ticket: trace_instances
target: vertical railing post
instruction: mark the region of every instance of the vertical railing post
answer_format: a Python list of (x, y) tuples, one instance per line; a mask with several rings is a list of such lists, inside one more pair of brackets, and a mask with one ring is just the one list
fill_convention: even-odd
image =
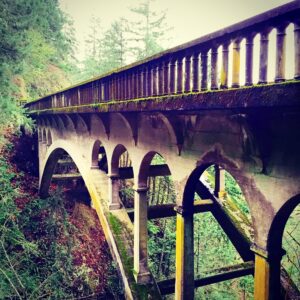
[(177, 94), (181, 94), (183, 91), (183, 61), (184, 57), (182, 55), (178, 57), (177, 62)]
[(298, 80), (299, 78), (300, 80), (300, 20), (298, 20), (294, 22), (294, 40), (295, 58), (295, 69), (294, 78)]
[(192, 91), (195, 92), (199, 92), (199, 53), (197, 50), (193, 55), (192, 65), (193, 83), (193, 87)]
[(136, 75), (135, 69), (132, 74), (132, 97), (134, 100), (137, 96), (136, 92), (137, 88)]
[(145, 98), (147, 97), (147, 67), (145, 66), (143, 66), (142, 73), (142, 87), (143, 85), (142, 91), (143, 89), (142, 93), (142, 97)]
[(227, 89), (228, 87), (228, 74), (229, 56), (229, 43), (224, 43), (222, 46), (222, 60), (221, 75), (221, 79), (220, 88), (223, 89)]
[(237, 39), (233, 41), (233, 61), (232, 80), (232, 87), (234, 88), (238, 88), (240, 85), (240, 39)]
[(184, 81), (185, 83), (184, 88), (184, 92), (186, 93), (190, 92), (191, 88), (190, 86), (191, 80), (191, 56), (189, 53), (185, 58), (185, 72)]
[(162, 61), (160, 61), (158, 67), (158, 94), (159, 96), (163, 95), (164, 89), (164, 80), (163, 76), (164, 70), (164, 62)]
[(146, 187), (136, 189), (135, 193), (134, 202), (134, 275), (137, 283), (147, 284), (151, 281), (150, 273), (148, 267), (148, 254), (147, 248), (148, 232), (147, 228), (148, 216), (148, 203), (147, 194), (148, 188)]
[(155, 63), (152, 68), (152, 94), (153, 96), (157, 96), (158, 95), (157, 86), (157, 66)]
[(138, 71), (138, 98), (141, 98), (143, 95), (143, 70), (141, 67)]
[(168, 95), (169, 91), (169, 62), (167, 58), (164, 62), (164, 72), (163, 76), (164, 82), (164, 89), (163, 93), (164, 95)]
[(286, 51), (286, 30), (287, 24), (282, 24), (281, 26), (277, 27), (276, 49), (276, 67), (275, 82), (280, 82), (285, 81), (285, 71)]
[(253, 47), (254, 43), (253, 42), (254, 38), (254, 34), (251, 34), (246, 37), (246, 59), (245, 78), (245, 84), (246, 86), (250, 86), (253, 85)]
[(201, 91), (203, 91), (207, 90), (207, 65), (208, 51), (207, 49), (203, 49), (201, 53)]
[(147, 69), (147, 97), (151, 97), (152, 95), (152, 75), (151, 66), (152, 65), (148, 64)]
[(175, 209), (177, 213), (176, 220), (176, 268), (175, 291), (175, 300), (183, 300), (187, 299), (192, 300), (194, 299), (194, 242), (193, 219), (193, 210), (185, 210), (181, 207), (177, 206)]
[(170, 61), (170, 80), (169, 78), (170, 86), (170, 94), (174, 94), (175, 92), (175, 74), (176, 60), (175, 58), (171, 58)]
[(218, 48), (217, 46), (213, 46), (211, 49), (211, 90), (217, 90), (218, 88), (217, 73), (218, 75)]
[(267, 79), (268, 63), (268, 50), (269, 38), (269, 34), (270, 30), (269, 29), (262, 32), (261, 31), (260, 44), (260, 54), (259, 73), (259, 82), (257, 83), (262, 84), (267, 83)]

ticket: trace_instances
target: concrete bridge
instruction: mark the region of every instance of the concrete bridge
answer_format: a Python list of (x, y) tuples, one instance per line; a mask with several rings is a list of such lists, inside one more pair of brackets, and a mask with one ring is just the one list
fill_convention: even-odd
[[(149, 285), (158, 299), (161, 295), (175, 292), (175, 299), (193, 299), (196, 287), (250, 274), (254, 276), (255, 300), (278, 299), (280, 294), (280, 263), (283, 255), (282, 242), (283, 231), (288, 218), (300, 200), (300, 1), (294, 1), (242, 22), (111, 72), (27, 104), (26, 108), (37, 123), (39, 151), (40, 195), (47, 196), (56, 163), (67, 153), (76, 165), (90, 194), (93, 206), (97, 211), (108, 242), (123, 278), (127, 298), (133, 298), (118, 246), (118, 242), (108, 218), (113, 215), (120, 220), (133, 236), (133, 252), (134, 266), (133, 274), (137, 283)], [(193, 214), (211, 211), (245, 262), (236, 269), (210, 277), (197, 279), (194, 275), (194, 253)], [(176, 278), (155, 283), (148, 267), (147, 244), (147, 220), (151, 218), (162, 218), (176, 215)], [(225, 190), (224, 170), (228, 171), (239, 184), (250, 209), (254, 233), (253, 242), (248, 240), (222, 206)], [(147, 197), (148, 177), (172, 175), (176, 193), (176, 203), (149, 207)], [(134, 211), (130, 212), (123, 207), (119, 197), (119, 180), (131, 178), (134, 183)], [(212, 164), (215, 168), (215, 186), (213, 192), (200, 178), (204, 171)], [(268, 36), (274, 28), (276, 32), (275, 61), (268, 60), (269, 49)], [(285, 80), (286, 56), (293, 55), (294, 79)], [(294, 42), (293, 49), (286, 49), (286, 29), (292, 25)], [(259, 37), (259, 62), (256, 69), (254, 62), (254, 40)], [(125, 152), (130, 156), (131, 165), (120, 165), (120, 158)], [(158, 153), (166, 163), (152, 165), (151, 161)], [(275, 68), (275, 78), (268, 82), (268, 68)], [(257, 70), (259, 78), (258, 83), (253, 83), (253, 75)], [(241, 65), (242, 52), (246, 61)], [(243, 76), (246, 83), (239, 83)]]

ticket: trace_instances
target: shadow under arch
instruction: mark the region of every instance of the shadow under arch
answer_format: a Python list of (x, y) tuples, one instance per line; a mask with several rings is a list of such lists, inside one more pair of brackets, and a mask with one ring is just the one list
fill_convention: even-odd
[(127, 148), (123, 145), (122, 144), (118, 144), (114, 149), (112, 154), (111, 161), (111, 174), (118, 175), (119, 175), (119, 161), (121, 156), (126, 152), (128, 153), (128, 152)]
[(287, 201), (279, 210), (275, 216), (271, 225), (270, 230), (268, 236), (267, 244), (268, 258), (270, 262), (270, 286), (269, 290), (270, 294), (270, 299), (277, 299), (281, 293), (281, 282), (280, 278), (281, 272), (281, 260), (285, 252), (282, 248), (282, 244), (284, 231), (288, 220), (291, 215), (296, 208), (300, 203), (300, 193)]
[(47, 146), (51, 146), (52, 144), (52, 136), (51, 131), (52, 130), (48, 129), (47, 134)]
[[(161, 154), (156, 151), (149, 151), (143, 158), (142, 160), (139, 168), (138, 181), (137, 183), (139, 188), (142, 188), (147, 187), (147, 182), (148, 178), (150, 175), (150, 169), (151, 163), (154, 157), (157, 155), (163, 159), (164, 161), (164, 157)], [(160, 175), (156, 175), (156, 176), (160, 176), (171, 175), (170, 169), (169, 168), (167, 164), (164, 164), (164, 169), (166, 170), (163, 172), (167, 174)]]
[[(44, 168), (40, 183), (39, 194), (41, 198), (45, 198), (49, 196), (49, 189), (53, 174), (58, 161), (64, 154), (67, 154), (72, 160), (78, 169), (79, 169), (76, 163), (73, 158), (67, 151), (62, 148), (55, 148), (48, 157), (47, 161)], [(87, 187), (86, 182), (86, 181), (83, 174), (81, 173), (80, 173), (84, 182)]]
[(100, 140), (96, 140), (94, 143), (92, 150), (91, 165), (91, 169), (100, 169), (107, 173), (108, 173), (108, 170), (107, 157), (105, 149), (101, 141)]

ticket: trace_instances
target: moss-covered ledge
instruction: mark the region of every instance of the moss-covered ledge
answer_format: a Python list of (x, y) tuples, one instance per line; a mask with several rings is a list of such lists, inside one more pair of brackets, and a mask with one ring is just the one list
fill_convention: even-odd
[(40, 110), (27, 110), (31, 114), (48, 114), (71, 113), (117, 112), (123, 111), (131, 112), (154, 111), (186, 111), (216, 109), (248, 108), (267, 107), (300, 107), (300, 81), (293, 80), (280, 83), (276, 83), (260, 85), (223, 90), (204, 91), (204, 92), (178, 94), (155, 97), (141, 98), (125, 100), (117, 100), (106, 102), (86, 104), (75, 106), (63, 107)]

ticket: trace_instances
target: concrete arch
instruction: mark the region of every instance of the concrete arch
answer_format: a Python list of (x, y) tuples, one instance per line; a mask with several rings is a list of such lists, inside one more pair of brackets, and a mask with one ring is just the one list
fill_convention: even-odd
[(111, 169), (110, 173), (114, 175), (119, 175), (119, 161), (120, 157), (123, 153), (127, 151), (128, 152), (127, 148), (123, 145), (122, 144), (118, 144), (114, 149), (112, 153), (110, 165)]
[(101, 150), (105, 156), (107, 156), (105, 148), (100, 140), (96, 140), (93, 145), (92, 149), (91, 158), (91, 169), (99, 169), (99, 154)]
[[(137, 181), (137, 187), (140, 188), (146, 188), (147, 186), (147, 181), (149, 174), (150, 165), (153, 158), (156, 154), (160, 155), (163, 159), (164, 158), (161, 154), (155, 151), (151, 151), (147, 153), (146, 153), (142, 160), (140, 165), (139, 170)], [(168, 168), (170, 175), (171, 173), (169, 167)]]
[(178, 204), (185, 209), (191, 209), (194, 201), (194, 194), (197, 188), (197, 185), (202, 174), (207, 168), (213, 165), (217, 165), (221, 167), (231, 174), (239, 186), (244, 196), (249, 208), (254, 232), (254, 240), (256, 241), (259, 236), (265, 235), (265, 232), (269, 225), (269, 221), (266, 217), (264, 211), (270, 211), (272, 216), (274, 210), (273, 208), (256, 186), (254, 180), (238, 166), (238, 164), (226, 157), (216, 149), (207, 153), (197, 163), (197, 167), (192, 172), (188, 178), (184, 189), (182, 203)]
[(109, 118), (106, 114), (104, 118), (104, 114), (101, 118), (100, 116), (96, 114), (92, 114), (90, 117), (90, 123), (91, 129), (90, 129), (92, 137), (93, 136), (99, 136), (106, 135), (106, 138), (109, 139), (110, 129)]
[(270, 299), (278, 299), (278, 297), (281, 293), (281, 282), (280, 278), (281, 270), (281, 259), (285, 253), (282, 247), (282, 241), (285, 227), (289, 217), (297, 206), (300, 205), (300, 193), (290, 199), (286, 202), (282, 206), (276, 214), (271, 225), (270, 230), (268, 235), (267, 246), (267, 250), (268, 260), (270, 264), (270, 276), (269, 287)]
[(300, 194), (299, 194), (286, 201), (278, 211), (275, 216), (271, 225), (270, 230), (268, 236), (268, 241), (267, 245), (268, 249), (268, 252), (272, 253), (274, 251), (280, 251), (282, 246), (282, 239), (285, 226), (289, 217), (297, 206), (298, 205), (300, 204)]

